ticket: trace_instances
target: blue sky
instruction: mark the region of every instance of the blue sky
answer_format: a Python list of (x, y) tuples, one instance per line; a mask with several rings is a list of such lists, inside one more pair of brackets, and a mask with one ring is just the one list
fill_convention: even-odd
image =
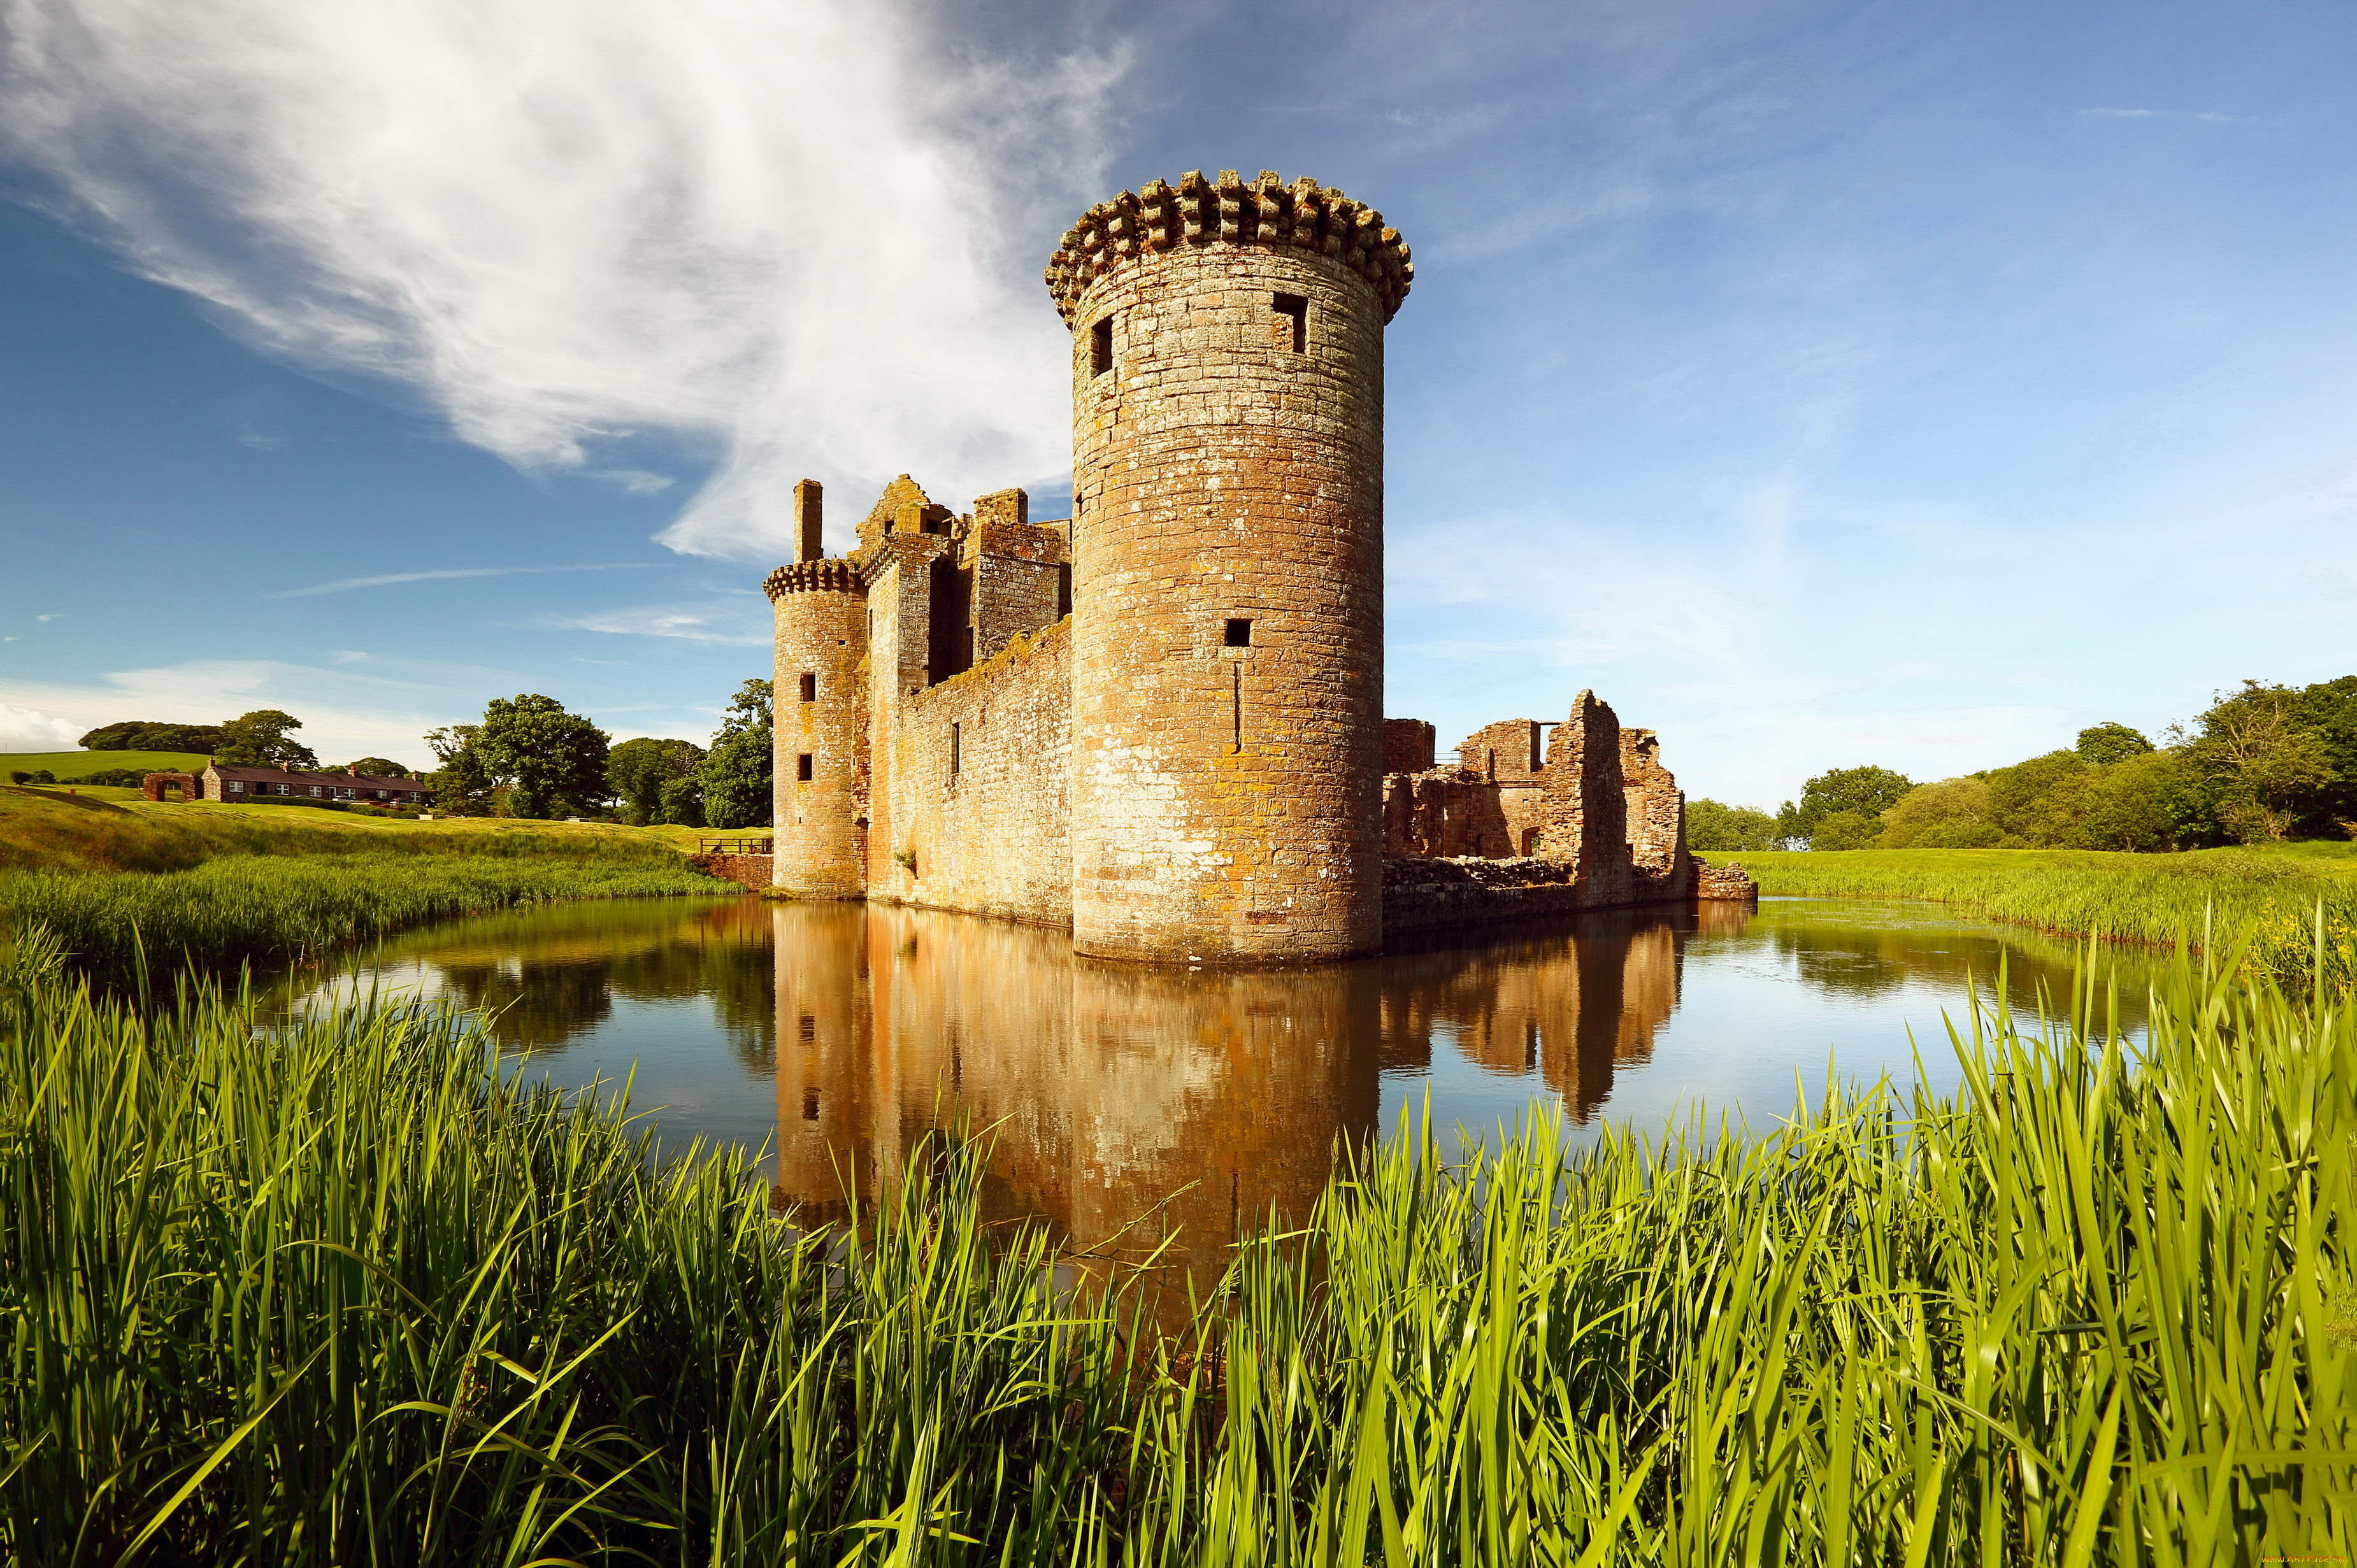
[(1559, 715), (1581, 686), (1652, 728), (1690, 792), (1772, 806), (1822, 768), (1877, 761), (1925, 779), (2020, 759), (2107, 718), (2158, 731), (2245, 676), (2302, 682), (2357, 671), (2357, 13), (2343, 4), (1690, 4), (888, 6), (840, 0), (413, 0), (359, 9), (231, 0), (0, 0), (0, 746), (30, 750), (119, 717), (208, 721), (264, 704), (296, 712), (322, 756), (427, 760), (418, 736), (519, 690), (551, 693), (615, 733), (702, 736), (767, 651), (759, 575), (782, 554), (791, 482), (824, 479), (835, 539), (903, 469), (951, 503), (1017, 482), (1052, 516), (1069, 494), (1063, 335), (1038, 272), (1071, 217), (1111, 191), (1199, 167), (1306, 173), (1379, 205), (1415, 247), (1419, 282), (1389, 332), (1389, 710), (1458, 736), (1496, 717)]

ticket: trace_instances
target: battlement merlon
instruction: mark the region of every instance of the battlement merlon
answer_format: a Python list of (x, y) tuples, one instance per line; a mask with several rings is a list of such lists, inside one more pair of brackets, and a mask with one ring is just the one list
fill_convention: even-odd
[(819, 592), (866, 594), (866, 585), (856, 564), (840, 557), (796, 562), (776, 567), (764, 581), (764, 591), (773, 603), (788, 594)]
[(1069, 328), (1073, 327), (1081, 299), (1094, 281), (1143, 252), (1215, 244), (1296, 248), (1338, 260), (1370, 284), (1383, 303), (1383, 320), (1387, 325), (1412, 286), (1414, 269), (1408, 246), (1378, 211), (1303, 177), (1287, 188), (1274, 170), (1247, 184), (1230, 169), (1212, 181), (1191, 170), (1174, 187), (1157, 179), (1093, 207), (1067, 232), (1045, 270), (1045, 281)]

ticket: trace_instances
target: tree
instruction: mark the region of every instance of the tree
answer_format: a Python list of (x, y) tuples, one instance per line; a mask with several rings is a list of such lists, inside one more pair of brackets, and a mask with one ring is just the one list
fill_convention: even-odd
[(352, 774), (375, 777), (406, 777), (409, 771), (404, 765), (383, 757), (369, 757), (346, 764), (347, 770)]
[(717, 829), (770, 826), (772, 821), (774, 754), (771, 682), (766, 679), (747, 680), (734, 697), (701, 768), (705, 825)]
[(123, 721), (86, 732), (78, 744), (88, 750), (142, 750), (213, 753), (221, 742), (223, 726), (212, 725), (190, 725), (149, 721)]
[(493, 699), (489, 704), (470, 746), (484, 769), (505, 793), (502, 815), (523, 819), (547, 819), (570, 810), (575, 815), (595, 809), (608, 799), (606, 773), (608, 752), (608, 736), (586, 717), (571, 714), (554, 698), (526, 693), (512, 699)]
[(1812, 851), (1842, 851), (1874, 847), (1879, 834), (1879, 821), (1859, 811), (1846, 809), (1826, 813), (1813, 823), (1808, 844)]
[[(703, 748), (684, 740), (637, 737), (613, 747), (608, 756), (607, 776), (612, 793), (624, 802), (625, 820), (637, 826), (668, 819), (662, 804), (665, 785), (693, 776), (706, 756)], [(695, 824), (700, 826), (702, 819), (699, 798)]]
[(1943, 848), (1993, 847), (2004, 841), (2003, 832), (1990, 820), (1988, 783), (1983, 779), (1964, 777), (1916, 786), (1886, 811), (1878, 846), (1887, 848)]
[(661, 786), (659, 821), (667, 823), (694, 827), (706, 826), (701, 776), (692, 775), (667, 780)]
[(2333, 826), (2332, 809), (2348, 787), (2336, 774), (2334, 736), (2300, 691), (2246, 680), (2238, 693), (2220, 695), (2196, 721), (2195, 734), (2180, 746), (2187, 760), (2210, 787), (2218, 820), (2228, 836), (2246, 843), (2291, 837), (2296, 831), (2323, 832)]
[(1875, 832), (1879, 831), (1881, 814), (1914, 787), (1903, 774), (1871, 765), (1830, 770), (1805, 782), (1800, 803), (1786, 802), (1778, 814), (1778, 825), (1781, 837), (1810, 840), (1813, 849), (1818, 824), (1835, 812), (1852, 811), (1867, 819)]
[(302, 721), (280, 710), (255, 710), (221, 725), (221, 742), (213, 753), (216, 762), (226, 765), (314, 769), (319, 766), (316, 755), (308, 748), (291, 739), (290, 731), (303, 727)]
[(1730, 806), (1710, 799), (1691, 800), (1686, 806), (1686, 832), (1689, 849), (1699, 852), (1717, 853), (1775, 849), (1779, 839), (1776, 819), (1768, 812), (1752, 808)]
[(2156, 747), (2144, 735), (2129, 726), (2113, 722), (2104, 722), (2078, 732), (2074, 751), (2083, 760), (2094, 766), (2107, 766), (2153, 752)]
[(441, 766), (427, 776), (433, 787), (436, 812), (462, 817), (490, 814), (493, 781), (473, 746), (479, 725), (456, 725), (430, 730), (424, 737)]

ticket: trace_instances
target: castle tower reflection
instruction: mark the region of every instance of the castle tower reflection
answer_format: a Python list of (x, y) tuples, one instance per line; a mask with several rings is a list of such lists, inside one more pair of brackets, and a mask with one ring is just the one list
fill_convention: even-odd
[(1430, 1069), (1436, 1036), (1482, 1071), (1538, 1078), (1583, 1122), (1606, 1101), (1618, 1068), (1643, 1063), (1678, 1000), (1682, 950), (1701, 920), (1716, 928), (1747, 918), (1741, 905), (1625, 911), (1373, 960), (1311, 968), (1239, 972), (1119, 965), (1076, 956), (1063, 933), (954, 915), (879, 906), (791, 903), (775, 906), (779, 1199), (826, 1217), (843, 1214), (847, 1191), (866, 1201), (886, 1191), (929, 1138), (958, 1128), (988, 1141), (985, 1205), (990, 1219), (1047, 1221), (1074, 1252), (1143, 1251), (1174, 1230), (1199, 1280), (1215, 1276), (1228, 1243), (1268, 1211), (1300, 1219), (1321, 1188), (1337, 1145), (1362, 1144), (1381, 1129), (1383, 1077)]

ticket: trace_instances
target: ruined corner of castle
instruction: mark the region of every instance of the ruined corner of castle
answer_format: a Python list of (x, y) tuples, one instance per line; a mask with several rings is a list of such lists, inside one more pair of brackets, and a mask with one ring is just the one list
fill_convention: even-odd
[(766, 580), (776, 615), (775, 887), (796, 897), (874, 898), (1063, 926), (1091, 956), (1184, 963), (1336, 959), (1379, 951), (1386, 934), (1620, 905), (1750, 896), (1740, 870), (1703, 866), (1684, 851), (1682, 800), (1648, 731), (1621, 729), (1609, 708), (1583, 692), (1565, 722), (1502, 721), (1469, 736), (1453, 768), (1435, 768), (1430, 725), (1383, 719), (1383, 334), (1415, 277), (1406, 242), (1371, 208), (1316, 181), (1226, 171), (1150, 183), (1091, 208), (1051, 256), (1045, 281), (1072, 336), (1073, 499), (1071, 517), (1034, 522), (1023, 489), (997, 490), (956, 511), (903, 474), (887, 486), (842, 556), (825, 554), (820, 486), (795, 489), (796, 558)]

